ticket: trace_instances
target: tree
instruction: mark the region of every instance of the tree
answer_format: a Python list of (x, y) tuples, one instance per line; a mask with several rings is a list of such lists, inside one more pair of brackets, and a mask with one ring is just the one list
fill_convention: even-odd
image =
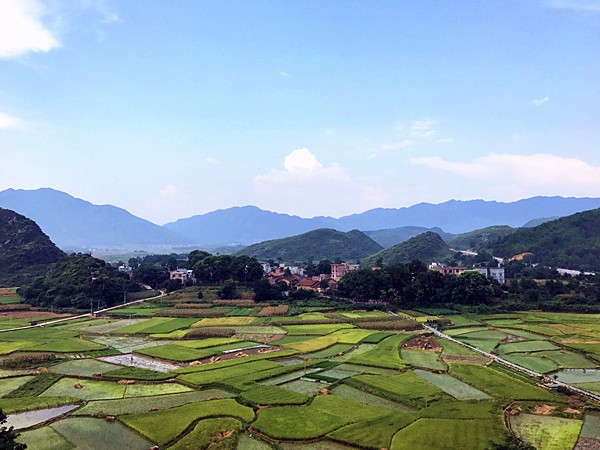
[(537, 450), (534, 446), (527, 442), (521, 439), (513, 432), (506, 432), (504, 441), (500, 443), (494, 443), (489, 446), (486, 450)]
[(27, 448), (27, 444), (18, 443), (15, 441), (19, 434), (14, 431), (13, 427), (7, 427), (5, 424), (7, 420), (6, 414), (0, 409), (0, 449), (7, 450), (24, 450)]
[(237, 283), (231, 280), (227, 280), (218, 291), (217, 294), (221, 299), (233, 299), (238, 297), (237, 288)]
[(453, 302), (457, 303), (473, 305), (486, 304), (490, 303), (494, 295), (494, 291), (490, 283), (483, 274), (473, 271), (467, 271), (456, 277), (455, 284), (451, 296)]

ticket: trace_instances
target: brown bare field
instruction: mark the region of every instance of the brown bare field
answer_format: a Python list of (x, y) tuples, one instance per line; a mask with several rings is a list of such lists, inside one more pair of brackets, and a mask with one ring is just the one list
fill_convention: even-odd
[(404, 343), (402, 347), (407, 349), (441, 352), (442, 348), (435, 338), (431, 336), (418, 336), (411, 339)]

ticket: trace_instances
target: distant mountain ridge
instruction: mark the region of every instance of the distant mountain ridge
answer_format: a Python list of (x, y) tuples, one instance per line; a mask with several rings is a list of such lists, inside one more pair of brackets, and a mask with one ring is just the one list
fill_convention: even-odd
[(71, 196), (63, 192), (48, 188), (44, 188), (30, 191), (10, 189), (0, 192), (0, 207), (11, 209), (34, 220), (47, 235), (61, 248), (76, 247), (86, 248), (91, 247), (169, 245), (184, 245), (193, 243), (189, 239), (178, 235), (171, 231), (135, 216), (123, 209), (110, 205), (97, 205)]
[(300, 235), (268, 241), (252, 245), (241, 250), (237, 255), (246, 255), (254, 257), (260, 260), (281, 260), (287, 262), (300, 262), (328, 260), (333, 261), (337, 259), (348, 262), (357, 262), (364, 257), (382, 249), (380, 245), (358, 230), (343, 232), (331, 229), (317, 229)]
[[(322, 216), (307, 218), (267, 211), (251, 206), (229, 208), (177, 220), (161, 227), (112, 205), (96, 205), (49, 188), (33, 190), (18, 190), (10, 189), (0, 192), (0, 207), (11, 209), (36, 221), (44, 232), (61, 248), (109, 248), (150, 249), (154, 252), (161, 251), (160, 246), (210, 248), (232, 244), (245, 245), (296, 235), (322, 228), (329, 228), (341, 231), (365, 230), (387, 246), (409, 238), (412, 233), (434, 230), (447, 240), (450, 234), (464, 233), (500, 224), (516, 227), (544, 217), (560, 217), (600, 207), (600, 198), (535, 197), (510, 203), (478, 200), (462, 201), (451, 200), (437, 205), (426, 203), (395, 209), (376, 208), (362, 213), (336, 218)], [(414, 228), (411, 232), (406, 232), (401, 228)]]

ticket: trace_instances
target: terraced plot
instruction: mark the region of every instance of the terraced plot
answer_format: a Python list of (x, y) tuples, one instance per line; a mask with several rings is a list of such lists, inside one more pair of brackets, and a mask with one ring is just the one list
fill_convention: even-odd
[(422, 378), (429, 382), (453, 397), (459, 400), (485, 400), (490, 398), (488, 395), (449, 375), (445, 374), (437, 374), (417, 369), (413, 371)]
[(527, 414), (521, 414), (511, 418), (511, 425), (516, 434), (532, 444), (538, 449), (549, 450), (555, 450), (572, 449), (577, 441), (583, 423), (581, 420), (561, 418), (561, 417), (542, 416)]
[[(335, 396), (320, 396), (315, 398), (309, 406), (297, 407), (278, 407), (268, 408), (260, 411), (257, 421), (253, 423), (253, 428), (276, 439), (314, 439), (325, 435), (334, 430), (351, 423), (373, 419), (389, 415), (389, 411), (381, 408), (361, 404)], [(290, 427), (292, 423), (296, 425)]]

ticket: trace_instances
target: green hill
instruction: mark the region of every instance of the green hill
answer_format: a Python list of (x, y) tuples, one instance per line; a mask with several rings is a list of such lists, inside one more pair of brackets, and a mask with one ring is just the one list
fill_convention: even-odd
[(361, 263), (364, 267), (368, 267), (380, 264), (388, 265), (409, 262), (416, 259), (420, 260), (426, 263), (447, 258), (452, 255), (448, 245), (437, 233), (431, 232), (426, 232), (394, 246), (390, 248), (382, 250), (363, 259)]
[(534, 253), (534, 261), (544, 265), (579, 270), (585, 270), (600, 271), (600, 209), (594, 209), (544, 223), (534, 228), (522, 228), (509, 235), (490, 244), (494, 255), (508, 258), (519, 253), (528, 252)]
[(0, 208), (0, 286), (18, 286), (45, 272), (49, 264), (54, 263), (64, 256), (63, 252), (51, 242), (48, 236), (44, 234), (35, 222), (11, 210)]
[(506, 236), (516, 231), (516, 229), (505, 225), (498, 226), (493, 226), (480, 229), (469, 232), (456, 235), (446, 240), (449, 246), (455, 249), (462, 250), (474, 250), (487, 247), (490, 243)]
[(291, 237), (267, 241), (249, 246), (240, 251), (236, 255), (246, 255), (254, 257), (260, 260), (281, 260), (287, 262), (297, 262), (329, 260), (357, 261), (366, 256), (381, 250), (381, 246), (363, 233), (357, 230), (342, 232), (331, 229), (319, 229)]
[(404, 242), (409, 239), (420, 234), (430, 231), (434, 232), (441, 236), (443, 239), (447, 240), (453, 237), (454, 234), (446, 233), (441, 229), (436, 227), (434, 228), (428, 228), (416, 226), (407, 226), (401, 227), (387, 229), (364, 231), (364, 233), (385, 248), (389, 248), (397, 244)]

